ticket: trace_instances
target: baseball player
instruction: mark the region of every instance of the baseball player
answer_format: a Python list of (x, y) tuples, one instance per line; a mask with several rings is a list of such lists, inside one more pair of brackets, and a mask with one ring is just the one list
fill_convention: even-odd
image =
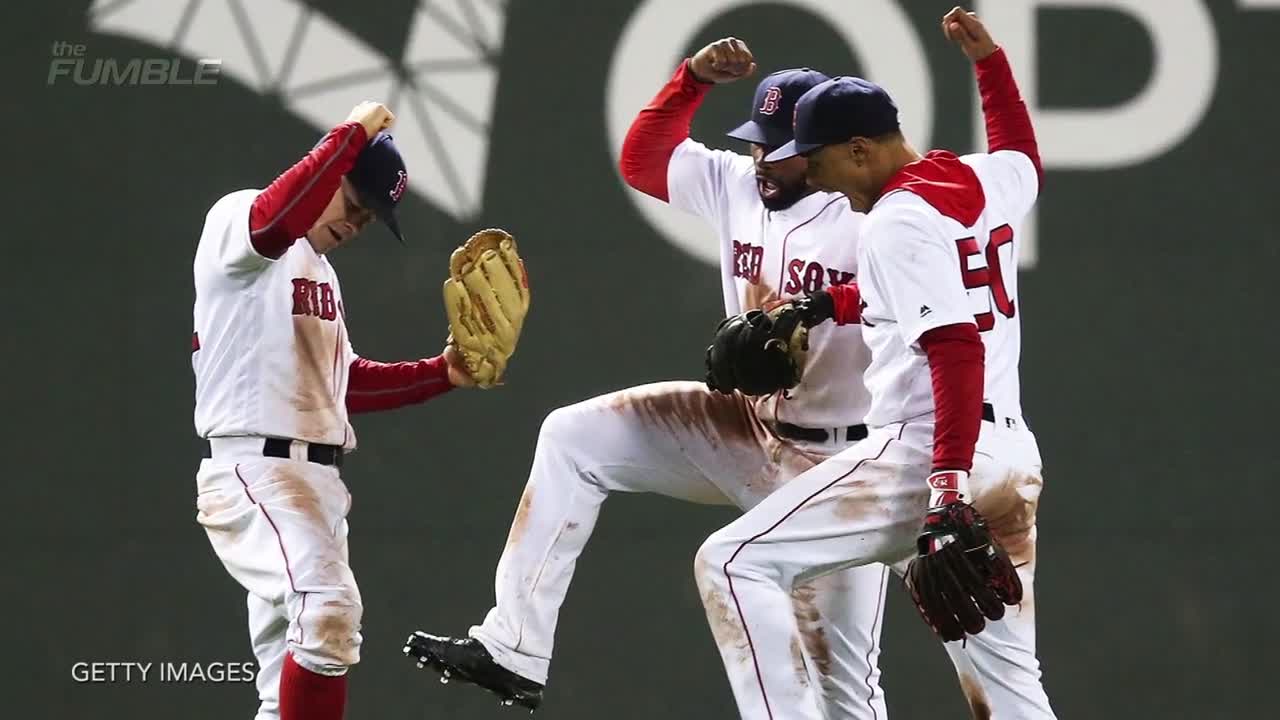
[(345, 323), (343, 297), (328, 252), (347, 243), (374, 217), (402, 238), (395, 212), (408, 180), (404, 163), (387, 129), (395, 118), (382, 103), (361, 102), (299, 162), (261, 190), (238, 190), (218, 200), (208, 212), (194, 259), (195, 302), (192, 364), (196, 378), (195, 427), (210, 447), (196, 477), (198, 517), (219, 560), (246, 591), (250, 637), (258, 663), (259, 720), (339, 720), (344, 714), (347, 669), (359, 660), (362, 605), (348, 557), (346, 518), (351, 498), (338, 470), (357, 441), (347, 415), (417, 404), (455, 387), (475, 384), (461, 351), (449, 345), (439, 357), (385, 365), (355, 355)]
[[(552, 411), (541, 426), (532, 467), (496, 572), (496, 605), (465, 639), (413, 633), (404, 652), (445, 676), (484, 686), (507, 702), (534, 709), (542, 700), (559, 612), (578, 558), (589, 539), (602, 504), (611, 492), (650, 492), (693, 502), (753, 507), (781, 485), (863, 438), (868, 396), (860, 378), (868, 358), (860, 326), (827, 324), (813, 330), (803, 381), (790, 390), (756, 398), (715, 392), (700, 382), (665, 382), (626, 389)], [(621, 152), (621, 175), (633, 188), (708, 220), (719, 233), (725, 311), (732, 314), (853, 280), (858, 270), (856, 251), (862, 216), (838, 193), (816, 192), (805, 183), (803, 158), (771, 163), (764, 156), (792, 139), (792, 112), (798, 96), (827, 77), (807, 68), (778, 71), (758, 83), (749, 120), (728, 134), (750, 145), (750, 155), (709, 149), (688, 137), (692, 118), (710, 87), (752, 75), (757, 65), (743, 42), (730, 38), (709, 44), (684, 63), (631, 125)], [(822, 697), (831, 718), (885, 718), (877, 663), (887, 568), (870, 565), (787, 588), (789, 606), (801, 630), (789, 652), (792, 673), (803, 674)], [(728, 597), (708, 598), (725, 617), (734, 612)]]
[[(873, 357), (865, 377), (871, 396), (869, 437), (795, 478), (704, 542), (695, 565), (698, 584), (740, 712), (744, 718), (823, 718), (820, 696), (791, 668), (790, 649), (801, 636), (790, 605), (793, 582), (875, 561), (906, 564), (907, 585), (924, 618), (947, 643), (976, 717), (1052, 718), (1035, 654), (1032, 590), (1035, 561), (1035, 513), (1042, 483), (1040, 453), (1021, 411), (1018, 374), (1020, 336), (1015, 251), (1021, 221), (1037, 198), (1042, 175), (1034, 132), (1007, 61), (977, 18), (957, 7), (944, 17), (943, 31), (975, 64), (987, 130), (988, 152), (960, 157), (942, 150), (919, 155), (900, 134), (896, 107), (884, 89), (859, 78), (837, 77), (812, 88), (797, 102), (794, 140), (765, 158), (772, 163), (806, 155), (809, 181), (821, 189), (843, 193), (854, 208), (867, 212), (860, 245), (858, 285), (835, 287), (774, 313), (779, 325), (792, 312), (860, 323)], [(776, 351), (784, 335), (765, 341)]]

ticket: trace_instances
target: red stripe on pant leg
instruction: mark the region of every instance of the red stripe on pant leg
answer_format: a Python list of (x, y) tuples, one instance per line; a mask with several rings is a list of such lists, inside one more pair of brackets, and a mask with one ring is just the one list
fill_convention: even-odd
[(890, 571), (887, 565), (883, 571), (876, 613), (876, 617), (873, 621), (871, 639), (866, 656), (866, 662), (868, 666), (868, 673), (864, 681), (869, 691), (868, 704), (873, 714), (873, 720), (878, 720), (878, 713), (873, 703), (874, 689), (871, 685), (870, 680), (875, 668), (871, 663), (871, 657), (877, 646), (876, 633), (876, 625), (883, 620), (883, 606), (885, 595), (887, 579)]
[[(763, 537), (777, 528), (788, 518), (813, 499), (856, 471), (861, 465), (869, 460), (878, 460), (886, 450), (891, 440), (886, 440), (885, 444), (876, 456), (860, 460), (850, 471), (836, 478), (825, 486), (816, 491), (788, 512), (770, 527), (745, 541), (740, 545), (726, 562), (722, 568), (727, 580), (730, 594), (733, 599), (751, 652), (756, 675), (768, 716), (772, 720), (773, 716), (764, 685), (759, 663), (741, 605), (733, 586), (732, 577), (729, 573), (729, 565), (747, 545)], [(900, 432), (898, 438), (902, 437)]]
[[(258, 506), (272, 528), (277, 538), (278, 545), (286, 567), (286, 573), (292, 590), (297, 593), (287, 553), (284, 546), (282, 537), (277, 526), (264, 506), (253, 497), (246, 482), (239, 472), (239, 465), (235, 464), (234, 472), (244, 488), (246, 495), (254, 505)], [(306, 593), (302, 593), (302, 606), (298, 615), (299, 627), (299, 644), (303, 643), (303, 630), (300, 620), (302, 613), (305, 609)]]

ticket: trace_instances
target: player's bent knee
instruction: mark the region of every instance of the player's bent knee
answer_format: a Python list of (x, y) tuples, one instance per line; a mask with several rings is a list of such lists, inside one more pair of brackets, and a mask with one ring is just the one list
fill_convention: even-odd
[(360, 632), (363, 607), (355, 598), (345, 593), (332, 595), (308, 595), (310, 601), (298, 619), (299, 630), (296, 641), (292, 644), (292, 652), (298, 662), (308, 669), (321, 674), (340, 674), (359, 661), (359, 652), (362, 641)]
[(700, 547), (695, 555), (694, 564), (695, 579), (699, 587), (705, 587), (725, 584), (726, 578), (724, 567), (732, 555), (734, 549), (719, 532), (709, 537)]
[(553, 410), (545, 417), (540, 428), (538, 439), (539, 444), (550, 443), (562, 446), (573, 446), (572, 439), (578, 438), (589, 429), (583, 421), (583, 415), (576, 410), (577, 405), (571, 405)]

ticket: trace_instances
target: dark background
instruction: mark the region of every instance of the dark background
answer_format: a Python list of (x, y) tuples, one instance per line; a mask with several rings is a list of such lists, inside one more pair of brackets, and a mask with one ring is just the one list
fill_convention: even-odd
[[(1024, 402), (1046, 456), (1037, 589), (1040, 648), (1048, 691), (1063, 718), (1239, 718), (1269, 715), (1277, 622), (1266, 482), (1276, 480), (1272, 432), (1277, 386), (1274, 197), (1278, 14), (1211, 1), (1221, 60), (1213, 106), (1191, 137), (1159, 158), (1125, 170), (1050, 171), (1039, 214), (1040, 260), (1022, 279)], [(191, 428), (190, 263), (204, 212), (222, 193), (265, 183), (313, 144), (318, 132), (270, 98), (225, 79), (214, 88), (46, 86), (51, 41), (86, 42), (95, 56), (136, 57), (158, 52), (137, 41), (90, 31), (81, 2), (21, 3), (7, 10), (3, 123), (8, 251), (4, 265), (6, 462), (5, 684), (10, 717), (250, 718), (256, 703), (251, 684), (76, 684), (70, 670), (75, 661), (250, 661), (242, 591), (225, 575), (194, 520), (194, 474), (201, 447)], [(355, 497), (351, 548), (366, 607), (363, 660), (353, 673), (349, 717), (494, 717), (500, 710), (486, 693), (439, 684), (400, 657), (400, 641), (412, 628), (461, 633), (492, 605), (492, 573), (524, 480), (540, 418), (557, 406), (640, 381), (699, 377), (701, 349), (722, 308), (717, 273), (661, 240), (628, 202), (611, 166), (602, 102), (609, 62), (631, 2), (515, 1), (508, 12), (481, 219), (461, 224), (412, 195), (401, 212), (412, 239), (402, 248), (377, 231), (336, 255), (357, 348), (370, 358), (395, 359), (437, 353), (446, 331), (438, 290), (451, 248), (478, 226), (503, 226), (516, 233), (530, 266), (536, 301), (505, 389), (453, 393), (422, 407), (357, 419), (362, 446), (344, 473)], [(733, 513), (646, 496), (609, 501), (563, 612), (543, 718), (732, 717), (732, 700), (691, 579), (692, 552)], [(1133, 95), (1151, 70), (1152, 48), (1137, 24), (1114, 12), (1048, 10), (1037, 17), (1042, 103), (1051, 106), (1103, 106)], [(948, 661), (894, 584), (884, 634), (884, 683), (895, 718), (961, 718), (967, 713)], [(700, 32), (697, 44), (731, 33), (749, 40), (765, 68), (801, 64), (852, 74), (858, 58), (818, 19), (774, 4), (726, 13)], [(904, 1), (926, 49), (936, 88), (935, 145), (968, 150), (972, 138), (970, 71), (935, 29), (951, 2)], [(412, 2), (344, 3), (312, 4), (396, 58)], [(752, 82), (714, 92), (693, 129), (713, 143), (747, 111)]]

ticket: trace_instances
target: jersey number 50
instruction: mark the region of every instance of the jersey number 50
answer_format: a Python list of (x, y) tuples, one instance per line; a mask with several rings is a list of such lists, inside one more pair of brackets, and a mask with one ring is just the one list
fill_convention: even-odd
[[(1010, 297), (1004, 282), (999, 254), (1000, 247), (1013, 242), (1013, 231), (1009, 225), (1003, 225), (992, 230), (985, 252), (986, 266), (974, 269), (969, 268), (969, 259), (982, 253), (975, 238), (971, 237), (957, 240), (960, 268), (965, 288), (970, 290), (985, 287), (989, 288), (993, 307), (1007, 318), (1015, 318), (1016, 310), (1014, 302)], [(995, 319), (993, 311), (990, 311), (974, 315), (979, 331), (988, 331), (994, 327)]]

